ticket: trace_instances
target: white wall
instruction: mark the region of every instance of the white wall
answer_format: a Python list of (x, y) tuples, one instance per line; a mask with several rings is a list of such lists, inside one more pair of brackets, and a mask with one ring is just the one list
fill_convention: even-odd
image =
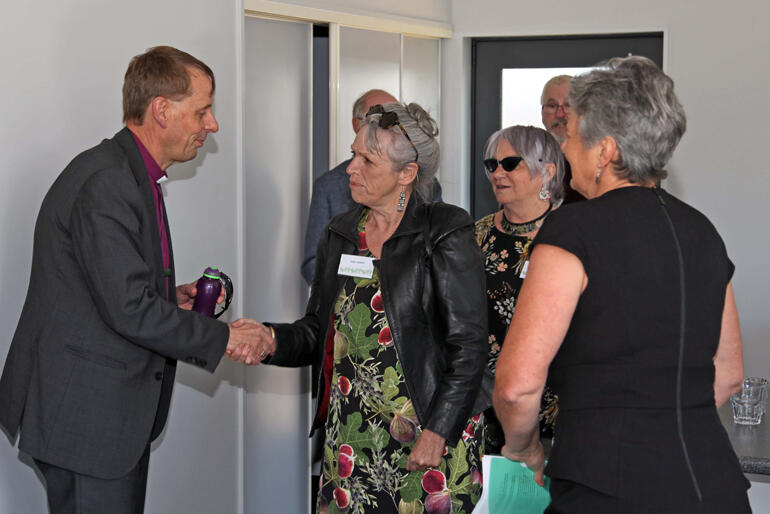
[[(0, 313), (0, 366), (5, 358), (26, 291), (31, 257), (33, 224), (45, 191), (71, 157), (121, 129), (121, 84), (129, 58), (156, 44), (169, 44), (190, 52), (211, 65), (217, 77), (215, 112), (222, 129), (209, 139), (195, 161), (171, 167), (166, 199), (176, 256), (177, 277), (185, 282), (195, 279), (207, 265), (217, 264), (232, 275), (238, 285), (236, 234), (236, 152), (239, 129), (236, 125), (236, 49), (240, 8), (237, 1), (213, 3), (205, 0), (136, 1), (128, 3), (106, 3), (89, 0), (6, 2), (0, 20), (0, 59), (4, 64), (0, 86), (0, 193), (0, 292), (6, 299)], [(147, 511), (167, 513), (212, 512), (236, 512), (239, 501), (238, 481), (239, 399), (240, 367), (222, 364), (213, 376), (181, 363), (167, 428), (151, 457)], [(45, 513), (44, 490), (30, 468), (18, 460), (18, 451), (0, 437), (0, 513)], [(215, 210), (198, 208), (197, 202), (205, 198), (222, 207)]]
[(767, 314), (770, 280), (766, 256), (770, 249), (770, 238), (764, 224), (770, 217), (770, 206), (766, 200), (770, 184), (770, 165), (766, 150), (770, 112), (767, 90), (770, 76), (766, 55), (768, 43), (764, 22), (770, 15), (769, 3), (741, 0), (726, 3), (710, 0), (704, 2), (656, 0), (641, 2), (619, 2), (612, 0), (587, 0), (553, 3), (452, 0), (452, 19), (456, 36), (442, 42), (442, 177), (446, 199), (469, 206), (469, 147), (470, 51), (469, 38), (476, 36), (513, 36), (612, 33), (664, 30), (664, 68), (675, 81), (677, 93), (688, 114), (688, 129), (670, 165), (670, 177), (663, 186), (704, 212), (718, 229), (736, 266), (734, 281), (743, 332), (746, 375), (770, 376), (770, 318)]

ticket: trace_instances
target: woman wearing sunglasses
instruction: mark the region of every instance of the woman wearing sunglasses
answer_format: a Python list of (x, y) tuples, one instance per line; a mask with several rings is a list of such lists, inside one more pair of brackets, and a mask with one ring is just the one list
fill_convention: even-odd
[(323, 372), (317, 387), (318, 408), (313, 427), (326, 431), (318, 507), (319, 511), (380, 513), (429, 512), (470, 513), (481, 492), (482, 412), (491, 405), (492, 375), (486, 370), (486, 319), (482, 257), (474, 239), (473, 221), (463, 209), (441, 203), (425, 203), (424, 186), (432, 183), (439, 161), (436, 122), (417, 104), (374, 105), (357, 133), (347, 174), (353, 199), (361, 205), (332, 219), (319, 243), (315, 273), (305, 317), (291, 324), (266, 325), (260, 342), (271, 365), (302, 366), (317, 362)]
[[(513, 314), (517, 297), (527, 270), (531, 243), (547, 216), (560, 205), (563, 195), (564, 159), (558, 143), (553, 136), (543, 129), (530, 126), (511, 126), (493, 133), (486, 143), (484, 166), (500, 209), (476, 222), (476, 238), (484, 256), (489, 333), (488, 338), (488, 367), (494, 374), (507, 329)], [(493, 409), (489, 408), (485, 413), (486, 429), (486, 453), (499, 455), (504, 444), (504, 434)], [(551, 391), (546, 389), (543, 396), (541, 415), (541, 431), (549, 438), (557, 411), (557, 399)]]

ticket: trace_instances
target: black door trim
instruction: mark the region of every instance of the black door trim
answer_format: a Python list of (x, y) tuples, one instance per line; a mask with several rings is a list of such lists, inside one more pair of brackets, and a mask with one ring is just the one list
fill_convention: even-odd
[[(490, 134), (499, 127), (501, 86), (499, 78), (502, 68), (533, 68), (584, 67), (591, 66), (614, 56), (631, 54), (647, 56), (662, 68), (663, 50), (663, 31), (650, 32), (573, 35), (495, 37), (479, 37), (471, 39), (471, 150), (470, 154), (471, 188), (471, 213), (475, 220), (491, 212), (490, 198), (494, 200), (483, 172), (481, 158), (484, 143)], [(487, 103), (483, 105), (481, 99), (486, 99)]]

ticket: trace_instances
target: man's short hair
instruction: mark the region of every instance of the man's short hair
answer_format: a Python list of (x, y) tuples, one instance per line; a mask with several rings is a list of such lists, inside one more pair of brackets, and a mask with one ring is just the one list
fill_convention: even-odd
[(570, 75), (558, 75), (548, 80), (545, 84), (541, 96), (541, 105), (544, 105), (547, 99), (546, 96), (546, 92), (548, 88), (554, 85), (559, 85), (563, 83), (568, 83), (574, 78)]
[(146, 53), (135, 56), (130, 62), (124, 78), (123, 93), (123, 122), (132, 121), (140, 125), (143, 123), (146, 110), (153, 98), (160, 96), (174, 100), (179, 100), (190, 94), (190, 80), (188, 68), (196, 68), (209, 77), (212, 87), (212, 95), (215, 88), (215, 80), (213, 72), (205, 63), (185, 52), (169, 46), (158, 46), (149, 49)]
[(390, 93), (381, 89), (372, 89), (367, 91), (361, 95), (357, 98), (353, 105), (352, 113), (353, 117), (360, 120), (365, 120), (367, 113), (366, 104), (368, 98), (374, 94), (380, 94), (389, 96), (393, 96)]

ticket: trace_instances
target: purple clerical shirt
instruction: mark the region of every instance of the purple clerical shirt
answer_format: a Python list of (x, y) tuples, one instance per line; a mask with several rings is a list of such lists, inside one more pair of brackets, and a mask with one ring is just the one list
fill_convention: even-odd
[(144, 162), (152, 187), (156, 216), (160, 238), (165, 279), (166, 293), (166, 299), (169, 299), (170, 254), (166, 227), (164, 219), (164, 203), (160, 184), (167, 179), (167, 174), (160, 167), (138, 137), (132, 131), (132, 135), (136, 143)]

